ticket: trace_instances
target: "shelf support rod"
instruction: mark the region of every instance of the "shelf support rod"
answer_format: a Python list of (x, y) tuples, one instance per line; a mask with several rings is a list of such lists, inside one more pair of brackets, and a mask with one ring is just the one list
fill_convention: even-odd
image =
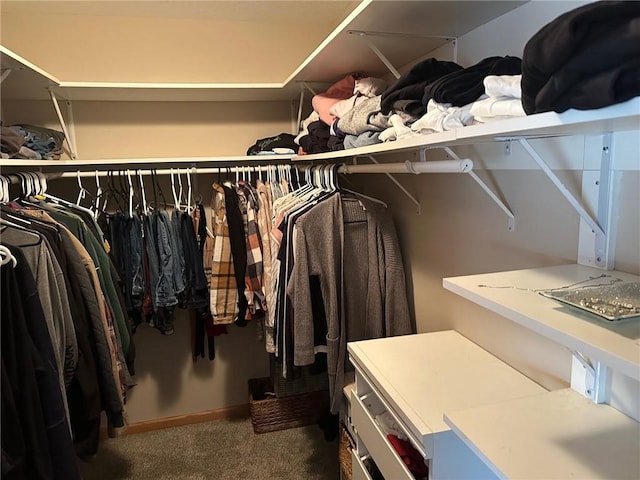
[[(389, 173), (385, 171), (385, 175), (405, 194), (416, 206), (417, 208), (417, 213), (420, 214), (421, 209), (420, 202), (412, 195), (408, 191), (402, 184)], [(380, 163), (371, 155), (366, 155), (373, 163), (378, 164)]]
[(12, 69), (5, 69), (0, 76), (0, 84), (4, 82), (4, 81), (9, 75), (12, 71)]
[(300, 128), (302, 119), (302, 111), (303, 107), (304, 95), (305, 90), (303, 85), (301, 85), (300, 92), (300, 96), (297, 115), (297, 120), (295, 130), (292, 134), (296, 135), (300, 132)]
[(308, 83), (303, 81), (302, 83), (301, 81), (301, 85), (305, 88), (313, 95), (317, 95), (317, 93), (312, 87), (308, 85)]
[(350, 174), (365, 173), (383, 173), (387, 174), (394, 173), (408, 173), (412, 174), (431, 173), (467, 173), (471, 171), (473, 167), (473, 162), (469, 159), (462, 159), (458, 160), (450, 160), (427, 162), (414, 162), (408, 161), (401, 163), (382, 163), (354, 165), (344, 164), (338, 168), (338, 173)]
[[(508, 207), (504, 203), (479, 177), (474, 171), (470, 171), (466, 173), (468, 173), (471, 177), (489, 196), (500, 208), (508, 217), (508, 231), (513, 232), (515, 229), (515, 219), (514, 215)], [(459, 160), (459, 158), (455, 152), (449, 147), (444, 147), (444, 149), (448, 155), (455, 159)]]
[(369, 38), (366, 32), (357, 32), (358, 35), (366, 42), (369, 47), (378, 57), (382, 62), (389, 70), (396, 79), (400, 79), (400, 73), (387, 58)]
[(75, 137), (74, 135), (70, 135), (66, 123), (59, 106), (57, 98), (55, 93), (50, 86), (48, 89), (53, 105), (66, 138), (70, 150), (70, 154), (72, 159), (77, 159), (77, 154), (74, 143)]
[(520, 144), (534, 160), (567, 200), (571, 204), (581, 217), (597, 235), (605, 236), (605, 233), (598, 223), (595, 221), (582, 205), (573, 195), (561, 181), (537, 152), (535, 150), (526, 139), (518, 139)]

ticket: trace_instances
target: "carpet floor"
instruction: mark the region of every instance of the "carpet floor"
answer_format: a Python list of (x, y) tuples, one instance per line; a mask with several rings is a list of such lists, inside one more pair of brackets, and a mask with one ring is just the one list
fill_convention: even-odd
[(123, 436), (101, 442), (97, 456), (90, 462), (80, 462), (80, 470), (83, 480), (167, 480), (171, 479), (190, 480), (339, 480), (338, 440), (325, 441), (323, 429), (315, 425), (255, 435), (249, 418), (221, 420)]

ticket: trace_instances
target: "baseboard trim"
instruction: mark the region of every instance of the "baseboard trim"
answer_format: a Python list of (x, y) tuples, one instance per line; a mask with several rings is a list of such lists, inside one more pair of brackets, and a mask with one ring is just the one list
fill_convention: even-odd
[[(130, 424), (125, 428), (118, 432), (117, 436), (135, 434), (184, 425), (194, 424), (223, 419), (248, 417), (250, 415), (249, 404), (234, 406), (195, 413), (161, 418), (133, 423)], [(108, 437), (106, 428), (102, 428), (101, 435), (103, 439)]]

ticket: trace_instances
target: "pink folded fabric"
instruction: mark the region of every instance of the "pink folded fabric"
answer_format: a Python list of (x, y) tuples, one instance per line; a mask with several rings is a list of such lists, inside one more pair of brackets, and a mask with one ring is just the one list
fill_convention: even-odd
[(346, 76), (332, 85), (324, 92), (313, 97), (312, 102), (313, 109), (317, 112), (321, 120), (328, 125), (332, 124), (336, 117), (330, 113), (331, 107), (340, 101), (350, 98), (353, 94), (356, 80), (362, 78), (363, 74), (355, 73)]

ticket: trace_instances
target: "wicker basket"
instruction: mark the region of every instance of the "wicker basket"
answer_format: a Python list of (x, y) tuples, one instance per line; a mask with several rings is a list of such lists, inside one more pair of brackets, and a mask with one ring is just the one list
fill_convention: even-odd
[(255, 433), (264, 433), (309, 425), (318, 422), (323, 412), (327, 410), (329, 406), (328, 390), (311, 392), (279, 398), (275, 396), (270, 378), (249, 379), (249, 397), (250, 412), (253, 429)]
[(311, 373), (310, 367), (294, 367), (292, 372), (290, 372), (288, 380), (282, 377), (282, 363), (275, 358), (275, 355), (270, 354), (270, 375), (276, 396), (281, 397), (322, 390), (328, 390), (328, 375), (326, 371), (317, 374)]
[(339, 449), (338, 451), (340, 468), (342, 472), (342, 480), (352, 480), (352, 459), (351, 452), (353, 448), (353, 442), (350, 435), (345, 426), (341, 424), (341, 431), (339, 441)]

